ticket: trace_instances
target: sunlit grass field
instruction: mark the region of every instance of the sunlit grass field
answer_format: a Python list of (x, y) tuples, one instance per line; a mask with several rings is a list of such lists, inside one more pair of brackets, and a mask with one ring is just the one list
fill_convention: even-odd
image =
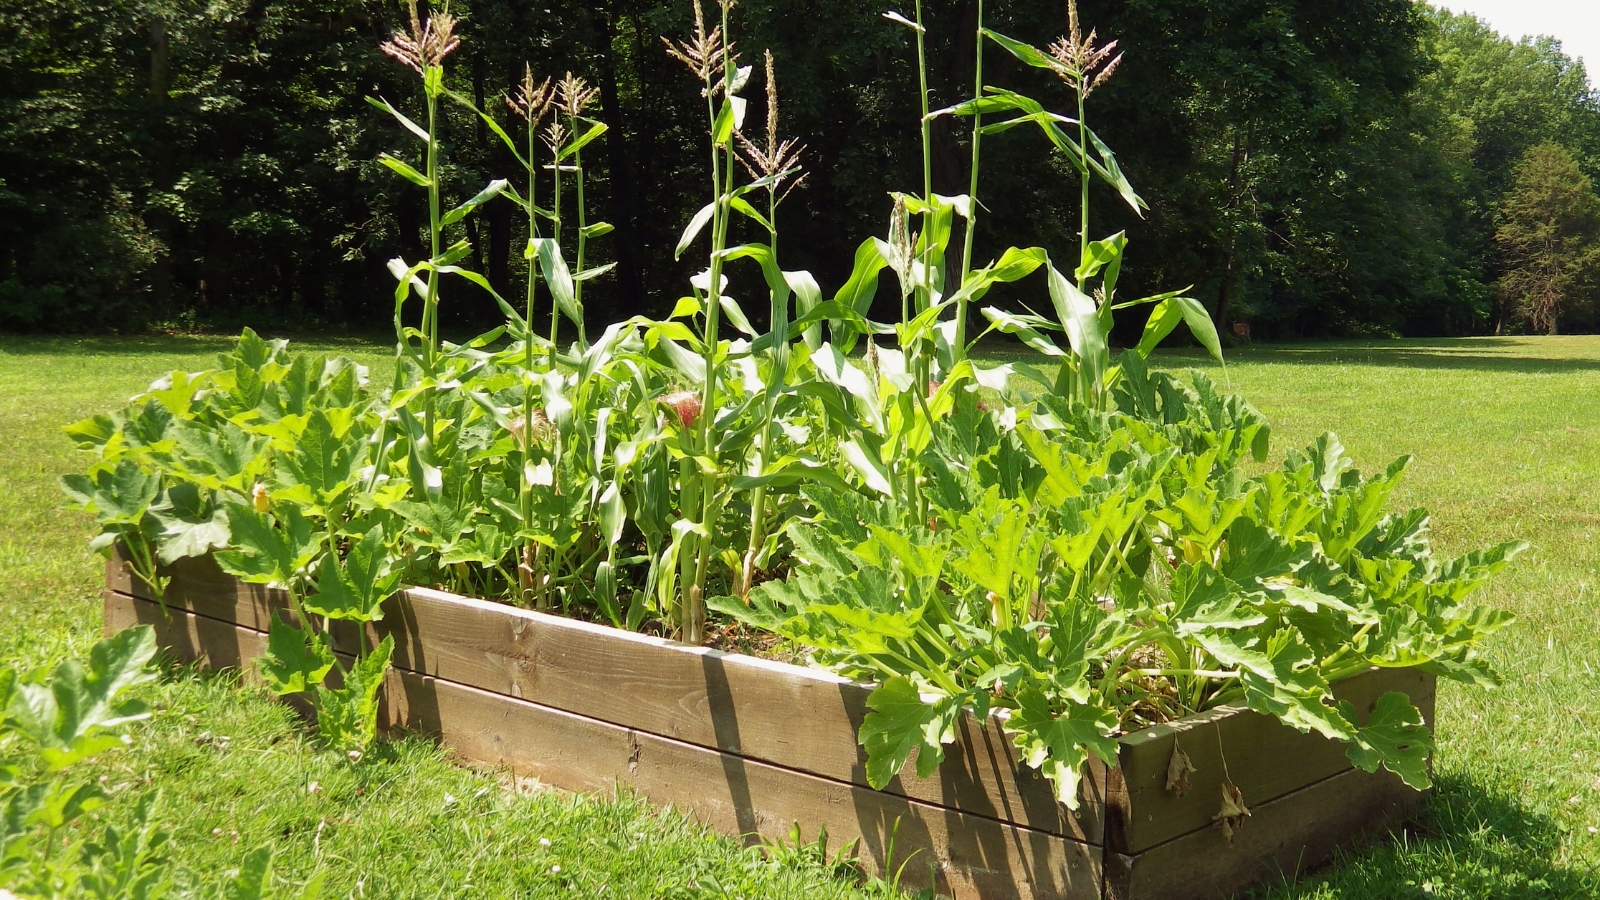
[[(1494, 693), (1444, 687), (1439, 708), (1438, 788), (1421, 817), (1390, 840), (1345, 854), (1331, 867), (1310, 874), (1289, 872), (1266, 892), (1275, 898), (1557, 898), (1600, 897), (1600, 630), (1594, 613), (1600, 558), (1600, 337), (1562, 337), (1330, 344), (1233, 350), (1225, 378), (1273, 422), (1275, 456), (1331, 429), (1366, 471), (1404, 454), (1414, 457), (1397, 504), (1429, 507), (1441, 552), (1456, 553), (1519, 537), (1533, 545), (1482, 598), (1521, 617), (1491, 648), (1507, 684)], [(299, 881), (320, 867), (330, 874), (324, 897), (860, 897), (883, 892), (858, 888), (806, 854), (763, 855), (701, 831), (683, 817), (634, 801), (512, 790), (496, 776), (459, 769), (425, 741), (394, 743), (356, 767), (309, 748), (288, 711), (225, 677), (182, 673), (150, 689), (159, 712), (131, 748), (97, 765), (124, 799), (146, 785), (163, 790), (162, 819), (176, 829), (175, 857), (190, 869), (211, 874), (236, 866), (250, 847), (272, 844), (285, 879)], [(87, 551), (87, 518), (61, 509), (57, 478), (81, 465), (59, 427), (121, 403), (165, 371), (204, 369), (227, 342), (216, 337), (0, 340), (0, 663), (35, 667), (84, 650), (99, 636), (101, 559)], [(370, 342), (317, 339), (297, 347), (349, 354), (381, 371), (390, 351)], [(1163, 366), (1223, 372), (1197, 355), (1163, 354)], [(115, 819), (126, 807), (115, 802), (100, 814)]]

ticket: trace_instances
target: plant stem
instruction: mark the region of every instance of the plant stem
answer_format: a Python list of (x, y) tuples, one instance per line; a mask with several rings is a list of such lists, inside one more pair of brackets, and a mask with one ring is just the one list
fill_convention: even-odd
[[(561, 147), (552, 147), (553, 163), (552, 223), (553, 238), (558, 252), (560, 251), (562, 226), (561, 199), (562, 178), (561, 163)], [(554, 370), (558, 346), (559, 323), (561, 311), (553, 289), (551, 293), (550, 356), (550, 367)]]
[[(730, 210), (727, 201), (732, 185), (734, 162), (731, 141), (727, 147), (718, 148), (716, 131), (717, 116), (712, 79), (708, 71), (706, 81), (706, 96), (713, 141), (711, 151), (713, 190), (713, 241), (710, 262), (704, 337), (705, 379), (701, 400), (700, 445), (702, 453), (713, 453), (712, 434), (716, 407), (717, 361), (723, 258)], [(707, 533), (696, 537), (697, 552), (691, 583), (683, 586), (682, 638), (686, 643), (697, 644), (704, 640), (704, 613), (703, 598), (713, 542), (710, 535), (717, 511), (717, 475), (704, 474), (700, 523)], [(723, 56), (723, 100), (732, 106), (731, 89), (735, 75), (733, 54), (725, 52)], [(721, 29), (724, 40), (728, 40), (729, 2), (721, 2)], [(719, 154), (719, 149), (727, 153), (725, 161)]]
[[(534, 310), (539, 269), (538, 257), (535, 253), (528, 261), (525, 319), (526, 336), (524, 362), (521, 446), (524, 468), (532, 445), (533, 375), (536, 366), (534, 342)], [(539, 237), (537, 205), (536, 121), (531, 108), (526, 119), (529, 246)], [(531, 541), (524, 546), (518, 572), (518, 587), (524, 605), (533, 603), (533, 589), (535, 546)], [(533, 491), (528, 476), (524, 473), (520, 479), (520, 509), (524, 528), (530, 527), (533, 513)]]
[[(978, 216), (978, 193), (982, 116), (976, 110), (973, 116), (972, 149), (969, 183), (969, 214), (965, 229), (960, 281), (956, 284), (958, 292), (964, 285), (971, 270), (971, 263)], [(984, 46), (983, 23), (983, 0), (976, 0), (977, 30), (975, 37), (975, 55), (974, 100), (981, 100), (983, 85), (983, 56)], [(966, 357), (967, 307), (969, 302), (964, 297), (957, 303), (955, 340), (953, 349), (955, 361), (959, 362)]]
[[(585, 175), (580, 148), (574, 152), (575, 179), (578, 222), (578, 233), (576, 257), (574, 271), (574, 307), (581, 312), (584, 308), (582, 302), (583, 281), (576, 278), (584, 272), (587, 237), (585, 232), (587, 224), (585, 202)], [(585, 325), (581, 318), (577, 323), (579, 348), (586, 347)], [(577, 121), (574, 117), (572, 124), (573, 133), (576, 134)]]
[[(1086, 109), (1083, 80), (1087, 73), (1080, 73), (1077, 89), (1078, 122), (1079, 130), (1079, 148), (1081, 167), (1081, 195), (1080, 204), (1081, 216), (1080, 239), (1080, 264), (1087, 256), (1090, 203), (1090, 171), (1087, 147)], [(1084, 289), (1087, 279), (1080, 275), (1077, 279), (1077, 285), (1080, 291)]]
[[(758, 476), (764, 474), (764, 465), (770, 454), (777, 394), (781, 391), (786, 373), (786, 353), (780, 353), (779, 335), (783, 337), (782, 344), (786, 346), (788, 338), (787, 320), (789, 307), (786, 301), (780, 311), (774, 303), (773, 313), (774, 321), (768, 324), (774, 340), (770, 356), (773, 368), (768, 378), (768, 401), (765, 405), (766, 416), (762, 428), (760, 442), (756, 449), (755, 472)], [(755, 488), (751, 503), (750, 537), (739, 575), (738, 594), (743, 598), (748, 596), (754, 572), (755, 560), (766, 537), (765, 523), (767, 499), (767, 490), (765, 484)], [(777, 264), (778, 239), (777, 222), (777, 184), (767, 187), (768, 202), (769, 246), (775, 267)]]
[[(931, 123), (929, 117), (930, 107), (925, 48), (925, 33), (921, 0), (917, 0), (915, 9), (917, 29), (916, 36), (921, 107), (921, 128), (923, 175), (923, 199), (925, 203), (931, 202)], [(925, 214), (925, 222), (931, 213)]]
[[(438, 178), (437, 99), (433, 90), (425, 88), (428, 118), (428, 136), (426, 160), (426, 176), (429, 182), (430, 260), (437, 260), (441, 252), (441, 202)], [(438, 271), (430, 266), (427, 279), (422, 328), (425, 338), (425, 372), (430, 376), (435, 374), (437, 346), (437, 309), (439, 296)], [(425, 395), (424, 415), (425, 433), (431, 441), (434, 435), (435, 416), (433, 395), (431, 391)]]

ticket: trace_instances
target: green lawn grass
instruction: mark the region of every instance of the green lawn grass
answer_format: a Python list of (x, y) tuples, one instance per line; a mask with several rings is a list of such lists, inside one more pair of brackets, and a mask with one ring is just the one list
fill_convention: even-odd
[[(1522, 617), (1491, 648), (1507, 684), (1495, 693), (1444, 687), (1439, 704), (1438, 788), (1421, 817), (1392, 839), (1343, 854), (1333, 866), (1309, 875), (1287, 872), (1272, 898), (1552, 898), (1600, 896), (1600, 633), (1593, 614), (1600, 547), (1600, 337), (1320, 345), (1235, 351), (1226, 377), (1274, 423), (1274, 455), (1335, 430), (1363, 469), (1376, 469), (1403, 453), (1415, 457), (1397, 502), (1429, 507), (1442, 553), (1457, 553), (1518, 537), (1534, 545), (1482, 598)], [(309, 748), (288, 711), (228, 677), (179, 672), (150, 690), (158, 714), (131, 746), (96, 765), (124, 798), (147, 786), (163, 790), (162, 818), (176, 828), (176, 859), (198, 872), (215, 873), (234, 867), (251, 846), (272, 844), (286, 879), (303, 879), (319, 866), (330, 874), (325, 897), (858, 897), (870, 894), (794, 853), (772, 861), (637, 801), (512, 790), (501, 778), (456, 767), (424, 740), (389, 744), (356, 766)], [(79, 466), (59, 426), (120, 403), (167, 370), (204, 368), (227, 341), (212, 338), (42, 339), (0, 339), (0, 661), (32, 667), (83, 652), (98, 637), (100, 560), (86, 550), (89, 522), (61, 508), (55, 479)], [(316, 341), (298, 346), (348, 353), (383, 371), (390, 351), (373, 343)], [(1160, 360), (1166, 366), (1217, 368), (1198, 357), (1171, 353)], [(115, 802), (101, 814), (115, 818), (127, 809)]]

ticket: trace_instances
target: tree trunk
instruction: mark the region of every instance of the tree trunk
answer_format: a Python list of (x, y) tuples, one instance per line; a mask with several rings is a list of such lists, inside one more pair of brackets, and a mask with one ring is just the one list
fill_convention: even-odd
[[(149, 22), (150, 64), (150, 82), (149, 93), (152, 124), (151, 133), (155, 137), (151, 189), (152, 193), (168, 191), (173, 183), (174, 156), (165, 119), (170, 86), (170, 50), (167, 22), (157, 14)], [(170, 216), (160, 208), (152, 207), (145, 212), (145, 219), (160, 246), (156, 252), (151, 272), (152, 299), (159, 316), (170, 312), (172, 290), (172, 274), (171, 259), (174, 227)]]
[(616, 263), (616, 318), (645, 314), (645, 300), (638, 264), (638, 237), (632, 212), (642, 206), (644, 198), (637, 193), (637, 182), (627, 150), (633, 136), (628, 132), (621, 105), (617, 81), (617, 61), (614, 46), (616, 36), (614, 4), (606, 4), (606, 8), (598, 13), (604, 42), (599, 72), (603, 119), (610, 128), (605, 140), (606, 160), (611, 182), (609, 218), (615, 230), (612, 234)]

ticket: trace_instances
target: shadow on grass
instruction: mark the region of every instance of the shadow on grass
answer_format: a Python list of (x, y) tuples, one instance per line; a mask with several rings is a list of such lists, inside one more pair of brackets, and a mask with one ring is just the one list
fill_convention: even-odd
[[(93, 336), (28, 336), (0, 335), (0, 354), (54, 356), (88, 355), (137, 357), (182, 354), (221, 353), (230, 350), (237, 336), (229, 334)], [(393, 339), (379, 333), (363, 334), (290, 333), (282, 334), (265, 331), (262, 336), (267, 338), (288, 337), (291, 349), (310, 349), (323, 352), (366, 353), (393, 353)]]
[[(1444, 347), (1426, 347), (1407, 344), (1397, 347), (1304, 347), (1236, 350), (1229, 355), (1229, 361), (1302, 365), (1353, 365), (1442, 370), (1455, 369), (1527, 374), (1556, 374), (1600, 371), (1600, 359), (1498, 355), (1471, 351), (1479, 345)], [(1157, 359), (1180, 359), (1189, 355), (1162, 354)]]
[(1435, 792), (1421, 812), (1400, 831), (1375, 840), (1364, 847), (1339, 851), (1327, 866), (1297, 879), (1291, 877), (1247, 895), (1255, 900), (1387, 900), (1391, 898), (1446, 898), (1450, 900), (1558, 900), (1600, 897), (1600, 879), (1594, 871), (1567, 867), (1556, 861), (1563, 835), (1558, 824), (1548, 816), (1532, 811), (1513, 796), (1490, 790), (1467, 777), (1438, 778)]
[[(1248, 345), (1224, 350), (1228, 363), (1360, 366), (1446, 370), (1454, 369), (1527, 374), (1556, 374), (1600, 371), (1600, 341), (1596, 341), (1594, 357), (1537, 355), (1542, 351), (1537, 341), (1502, 338), (1473, 338), (1377, 342), (1338, 342), (1290, 345)], [(1048, 364), (1049, 360), (1021, 344), (1004, 341), (985, 340), (974, 353), (994, 362)], [(1213, 367), (1216, 363), (1197, 348), (1158, 349), (1153, 357), (1155, 364), (1164, 368)], [(1114, 358), (1123, 348), (1113, 348)]]

